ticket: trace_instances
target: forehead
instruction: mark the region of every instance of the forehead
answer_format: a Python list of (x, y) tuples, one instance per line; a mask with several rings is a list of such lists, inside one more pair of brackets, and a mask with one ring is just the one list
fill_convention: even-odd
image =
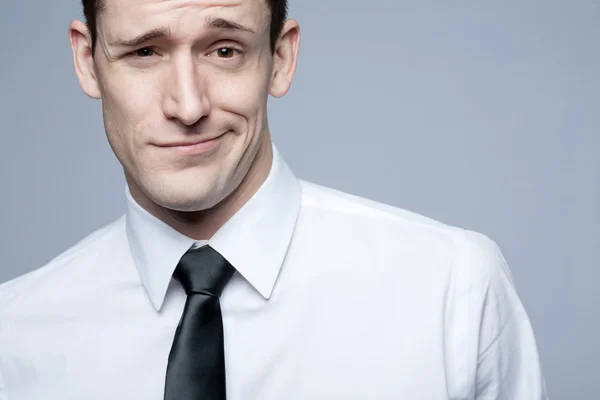
[(183, 34), (191, 34), (191, 30), (201, 29), (206, 18), (224, 18), (249, 27), (258, 32), (263, 31), (268, 24), (270, 13), (266, 0), (104, 0), (104, 6), (98, 18), (98, 22), (104, 33), (110, 36), (117, 35), (128, 35), (158, 27), (168, 27), (172, 31), (179, 31)]

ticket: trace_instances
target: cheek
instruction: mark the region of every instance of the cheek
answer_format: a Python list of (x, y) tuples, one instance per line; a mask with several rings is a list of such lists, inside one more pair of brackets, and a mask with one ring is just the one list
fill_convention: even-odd
[(103, 102), (107, 103), (106, 107), (110, 109), (111, 113), (122, 123), (133, 124), (138, 123), (142, 116), (147, 115), (155, 103), (157, 92), (149, 78), (135, 77), (124, 77), (121, 79), (116, 78), (105, 86), (105, 91), (103, 94)]
[(244, 118), (251, 124), (258, 123), (257, 119), (261, 119), (266, 110), (266, 102), (268, 94), (268, 80), (260, 73), (254, 72), (229, 76), (227, 79), (219, 79), (218, 84), (213, 86), (212, 97), (211, 102), (213, 106), (223, 110), (237, 114)]
[(125, 157), (128, 151), (130, 157), (135, 157), (136, 138), (145, 128), (149, 124), (148, 117), (154, 114), (151, 111), (157, 93), (147, 89), (152, 86), (142, 81), (137, 81), (133, 79), (129, 79), (122, 82), (116, 79), (104, 86), (102, 102), (106, 132), (111, 146), (120, 158)]

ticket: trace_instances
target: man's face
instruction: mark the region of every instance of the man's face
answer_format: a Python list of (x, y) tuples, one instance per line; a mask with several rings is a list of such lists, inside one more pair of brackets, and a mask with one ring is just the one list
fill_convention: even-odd
[(105, 128), (111, 147), (124, 167), (130, 186), (134, 185), (149, 199), (160, 206), (177, 211), (197, 211), (213, 207), (236, 189), (246, 174), (256, 155), (267, 129), (266, 105), (273, 74), (273, 62), (269, 34), (270, 12), (265, 0), (106, 0), (106, 7), (98, 17), (98, 39), (94, 61), (98, 84), (102, 99)]

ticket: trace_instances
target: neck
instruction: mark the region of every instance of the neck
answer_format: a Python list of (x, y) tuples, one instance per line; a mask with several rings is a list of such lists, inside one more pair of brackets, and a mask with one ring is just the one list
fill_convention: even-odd
[(151, 201), (143, 201), (136, 195), (139, 189), (133, 182), (128, 182), (132, 195), (137, 202), (152, 215), (161, 220), (179, 232), (195, 240), (208, 240), (255, 194), (268, 177), (273, 159), (272, 144), (268, 130), (247, 173), (238, 187), (228, 196), (212, 208), (193, 212), (182, 212), (165, 208)]

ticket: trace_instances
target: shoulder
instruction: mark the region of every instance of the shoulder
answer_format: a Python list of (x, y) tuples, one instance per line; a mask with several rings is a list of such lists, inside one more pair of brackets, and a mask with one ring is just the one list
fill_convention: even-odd
[[(361, 293), (368, 293), (369, 283), (376, 282), (372, 287), (379, 306), (390, 305), (386, 318), (398, 320), (397, 326), (403, 326), (413, 309), (418, 311), (415, 322), (425, 315), (430, 327), (435, 325), (434, 316), (438, 315), (443, 332), (444, 359), (447, 371), (461, 371), (461, 374), (448, 373), (448, 391), (461, 398), (472, 398), (477, 394), (498, 395), (497, 389), (510, 394), (508, 398), (542, 398), (543, 384), (531, 326), (515, 285), (512, 274), (499, 246), (495, 241), (483, 233), (450, 225), (416, 213), (303, 181), (303, 199), (300, 222), (304, 224), (303, 241), (310, 241), (310, 249), (318, 248), (318, 255), (327, 254), (333, 246), (335, 254), (329, 257), (331, 265), (343, 261), (345, 274), (360, 274), (353, 282), (359, 282)], [(405, 303), (410, 303), (411, 309), (403, 308)]]
[(330, 220), (335, 222), (334, 226), (340, 227), (346, 224), (355, 228), (356, 231), (360, 231), (363, 238), (367, 238), (375, 230), (392, 235), (395, 231), (399, 234), (409, 234), (416, 238), (443, 242), (450, 246), (458, 238), (464, 236), (463, 229), (442, 222), (412, 211), (334, 189), (301, 180), (302, 190), (302, 209), (308, 217), (317, 218), (321, 221), (326, 222)]
[(374, 229), (393, 231), (409, 231), (435, 237), (447, 239), (452, 235), (457, 228), (409, 210), (375, 201), (367, 198), (351, 194), (305, 181), (301, 181), (302, 189), (302, 210), (310, 217), (314, 217), (325, 222), (334, 220), (337, 226), (343, 226), (346, 222), (362, 232), (365, 237)]
[(499, 281), (504, 284), (512, 285), (512, 277), (497, 243), (485, 234), (445, 223), (418, 213), (301, 180), (302, 192), (302, 210), (311, 222), (318, 224), (323, 236), (340, 235), (346, 244), (350, 238), (367, 245), (370, 250), (374, 248), (384, 251), (387, 256), (411, 252), (412, 258), (447, 266), (463, 285), (478, 283), (478, 290), (485, 290), (490, 281)]
[(426, 229), (446, 231), (450, 226), (441, 222), (414, 212), (359, 196), (344, 192), (331, 188), (300, 180), (302, 188), (303, 197), (302, 205), (305, 207), (343, 214), (349, 217), (358, 217), (385, 218), (399, 222), (422, 227)]
[(57, 291), (64, 290), (65, 279), (73, 272), (83, 269), (87, 266), (95, 263), (99, 255), (115, 250), (115, 246), (123, 242), (125, 219), (123, 216), (107, 225), (91, 233), (71, 247), (57, 256), (48, 263), (37, 269), (8, 281), (0, 284), (0, 314), (8, 308), (15, 300), (32, 291), (38, 295), (42, 292), (49, 290)]

